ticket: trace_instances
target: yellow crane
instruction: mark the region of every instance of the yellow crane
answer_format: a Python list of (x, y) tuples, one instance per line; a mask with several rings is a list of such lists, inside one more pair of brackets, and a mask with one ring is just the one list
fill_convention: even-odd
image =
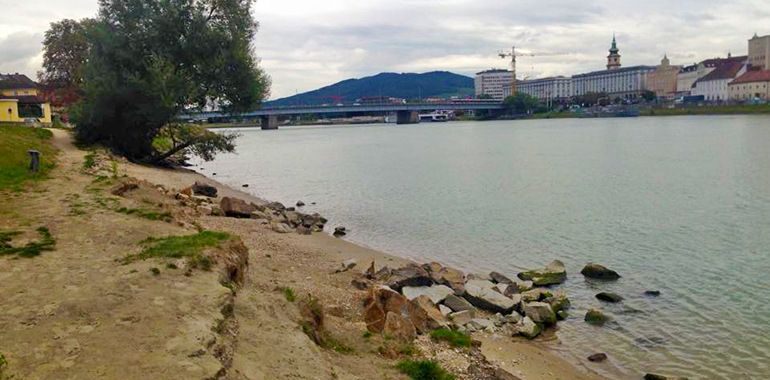
[(517, 52), (514, 45), (509, 52), (503, 51), (499, 51), (498, 54), (503, 59), (510, 57), (511, 59), (512, 74), (511, 91), (511, 96), (516, 95), (517, 91), (516, 72), (516, 58), (519, 56), (535, 57), (544, 56), (551, 56), (566, 55), (570, 53), (527, 53)]

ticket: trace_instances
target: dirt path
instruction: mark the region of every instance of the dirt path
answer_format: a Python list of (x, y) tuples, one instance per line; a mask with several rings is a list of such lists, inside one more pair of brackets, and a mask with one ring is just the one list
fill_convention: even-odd
[[(94, 177), (81, 173), (86, 153), (73, 147), (69, 136), (61, 130), (54, 130), (53, 144), (59, 149), (58, 164), (50, 179), (40, 184), (39, 191), (16, 196), (0, 204), (0, 230), (22, 230), (30, 241), (37, 238), (33, 230), (40, 226), (48, 227), (57, 242), (56, 250), (31, 259), (0, 257), (0, 353), (4, 354), (9, 364), (7, 372), (19, 379), (178, 379), (205, 378), (221, 370), (222, 364), (210, 354), (189, 357), (203, 348), (213, 337), (210, 327), (219, 315), (219, 307), (230, 294), (230, 290), (217, 285), (217, 274), (199, 271), (190, 277), (183, 276), (183, 270), (168, 270), (161, 263), (148, 261), (124, 266), (115, 261), (139, 249), (136, 243), (150, 236), (189, 234), (190, 230), (163, 221), (150, 221), (117, 213), (98, 204), (97, 200), (110, 198), (109, 192), (93, 184)], [(151, 267), (160, 267), (163, 273), (156, 277), (149, 272)], [(131, 200), (119, 199), (120, 204), (131, 205)]]

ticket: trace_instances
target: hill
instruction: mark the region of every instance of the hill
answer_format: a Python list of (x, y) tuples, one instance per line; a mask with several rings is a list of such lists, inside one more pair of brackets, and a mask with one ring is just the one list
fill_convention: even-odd
[(265, 102), (265, 106), (286, 106), (331, 103), (335, 101), (328, 96), (343, 96), (343, 102), (351, 103), (364, 96), (386, 96), (406, 99), (434, 97), (460, 95), (472, 95), (474, 91), (474, 79), (469, 77), (444, 71), (436, 71), (422, 74), (412, 73), (381, 73), (373, 76), (356, 79), (349, 79), (315, 90), (272, 101)]

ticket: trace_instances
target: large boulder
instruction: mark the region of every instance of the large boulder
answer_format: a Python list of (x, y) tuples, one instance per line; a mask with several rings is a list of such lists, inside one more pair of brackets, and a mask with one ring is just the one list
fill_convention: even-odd
[(590, 309), (586, 314), (584, 318), (585, 321), (590, 324), (595, 325), (601, 326), (611, 319), (600, 311), (594, 309)]
[(371, 290), (368, 297), (364, 301), (364, 306), (363, 317), (369, 331), (376, 332), (381, 332), (383, 330), (388, 312), (392, 312), (403, 315), (408, 315), (409, 309), (409, 301), (399, 293), (385, 286), (375, 285)]
[(390, 336), (396, 339), (410, 341), (416, 337), (417, 332), (415, 327), (410, 318), (393, 312), (388, 312), (383, 326), (382, 333)]
[(283, 215), (286, 219), (287, 223), (292, 227), (296, 227), (301, 225), (302, 223), (302, 217), (299, 212), (293, 211), (285, 211), (284, 210)]
[(264, 207), (277, 212), (281, 212), (285, 210), (286, 210), (286, 208), (282, 203), (278, 202), (270, 202), (266, 204), (265, 203)]
[(432, 262), (423, 265), (423, 267), (429, 274), (431, 278), (435, 283), (447, 286), (454, 290), (456, 295), (462, 295), (464, 291), (464, 275), (462, 271), (444, 266), (436, 262)]
[(251, 213), (257, 210), (257, 207), (242, 200), (237, 198), (228, 197), (224, 197), (220, 202), (220, 209), (224, 212), (226, 216), (232, 217), (245, 218), (251, 218)]
[(492, 271), (494, 272), (490, 272), (489, 277), (496, 283), (508, 284), (512, 284), (515, 282), (514, 281), (498, 272)]
[(197, 181), (193, 184), (192, 189), (193, 193), (198, 195), (202, 195), (207, 197), (216, 198), (218, 192), (216, 187), (203, 183)]
[(493, 332), (497, 329), (493, 322), (487, 319), (481, 318), (475, 318), (470, 321), (467, 325), (472, 326), (474, 331), (480, 331)]
[(402, 294), (410, 300), (412, 300), (423, 295), (428, 296), (431, 301), (435, 304), (442, 302), (447, 296), (454, 294), (454, 291), (450, 288), (444, 285), (434, 285), (429, 287), (412, 287), (406, 286), (402, 288)]
[(433, 282), (430, 276), (425, 269), (415, 264), (410, 263), (403, 267), (392, 271), (386, 283), (390, 288), (396, 291), (400, 291), (404, 286), (414, 287), (431, 286)]
[(475, 310), (465, 310), (449, 314), (448, 318), (455, 324), (459, 326), (462, 326), (469, 322), (475, 318)]
[(521, 322), (514, 326), (513, 331), (513, 335), (521, 335), (529, 339), (533, 339), (539, 335), (542, 329), (533, 321), (528, 317), (524, 317)]
[[(427, 295), (421, 295), (413, 300), (412, 303), (415, 309), (419, 310), (419, 314), (424, 314), (424, 328), (432, 330), (448, 327), (448, 323), (446, 318), (436, 305), (435, 305)], [(417, 327), (422, 330), (423, 325)]]
[(523, 309), (525, 316), (529, 318), (536, 323), (539, 323), (545, 325), (552, 325), (556, 324), (557, 319), (555, 314), (550, 304), (542, 302), (531, 302), (523, 304)]
[(589, 278), (610, 281), (616, 280), (620, 278), (619, 274), (613, 270), (607, 268), (599, 264), (593, 263), (589, 263), (581, 270), (581, 274)]
[(560, 260), (555, 260), (546, 267), (546, 268), (538, 270), (533, 270), (519, 273), (518, 276), (521, 280), (532, 281), (537, 286), (546, 286), (558, 284), (565, 282), (567, 277), (564, 264)]
[(525, 302), (534, 302), (544, 300), (553, 296), (552, 292), (550, 290), (542, 288), (537, 288), (521, 293), (522, 300)]
[(515, 294), (513, 298), (507, 297), (497, 291), (494, 290), (494, 284), (488, 281), (478, 280), (471, 280), (466, 283), (464, 296), (472, 305), (485, 310), (507, 314), (520, 306), (521, 302), (521, 296)]
[(444, 304), (454, 311), (456, 312), (467, 311), (475, 311), (475, 307), (473, 305), (463, 298), (459, 297), (455, 295), (448, 295), (444, 300)]
[(553, 311), (556, 313), (562, 312), (570, 308), (571, 304), (565, 293), (563, 291), (559, 291), (551, 297), (547, 298), (543, 301), (551, 305)]

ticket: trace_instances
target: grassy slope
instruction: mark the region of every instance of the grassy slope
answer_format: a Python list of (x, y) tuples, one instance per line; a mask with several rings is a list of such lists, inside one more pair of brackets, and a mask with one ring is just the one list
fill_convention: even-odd
[[(31, 180), (38, 180), (46, 178), (49, 172), (54, 166), (54, 150), (47, 141), (53, 136), (49, 130), (13, 125), (0, 125), (0, 191), (11, 190), (16, 192), (21, 191), (25, 182)], [(40, 173), (32, 174), (28, 172), (30, 159), (27, 150), (38, 150), (41, 154)]]
[(770, 105), (739, 105), (737, 106), (716, 106), (704, 107), (682, 108), (643, 109), (640, 112), (640, 116), (662, 116), (685, 115), (718, 115), (741, 114), (770, 114)]

